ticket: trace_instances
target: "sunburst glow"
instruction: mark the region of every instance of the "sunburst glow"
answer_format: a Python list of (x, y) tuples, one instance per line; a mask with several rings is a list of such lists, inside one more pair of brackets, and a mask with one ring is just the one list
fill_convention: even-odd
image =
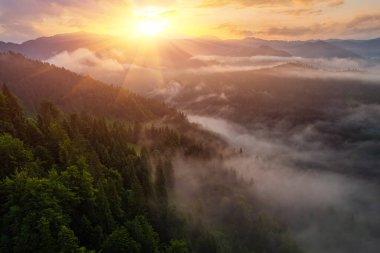
[(138, 32), (143, 35), (148, 36), (155, 36), (165, 31), (169, 26), (169, 24), (167, 20), (162, 19), (160, 20), (142, 20), (138, 25)]

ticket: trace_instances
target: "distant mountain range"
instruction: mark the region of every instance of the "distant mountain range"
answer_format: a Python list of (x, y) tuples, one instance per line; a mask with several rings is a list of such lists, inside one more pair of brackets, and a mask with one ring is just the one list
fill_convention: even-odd
[(0, 52), (4, 52), (11, 51), (20, 53), (29, 58), (39, 60), (46, 60), (64, 51), (72, 52), (81, 48), (85, 48), (102, 56), (111, 58), (123, 63), (133, 63), (140, 66), (149, 67), (163, 66), (167, 67), (180, 66), (191, 66), (191, 55), (179, 48), (173, 43), (161, 41), (156, 44), (147, 45), (139, 41), (132, 41), (121, 38), (86, 33), (82, 33), (61, 34), (49, 37), (43, 37), (28, 41), (21, 44), (8, 43), (0, 42)]
[(380, 38), (376, 38), (378, 39), (364, 40), (329, 40), (328, 42), (337, 46), (344, 48), (362, 56), (371, 58), (374, 57), (380, 57)]
[(332, 57), (343, 58), (361, 58), (362, 56), (356, 52), (352, 51), (340, 46), (324, 41), (307, 41), (305, 42), (301, 41), (295, 42), (273, 41), (268, 41), (265, 43), (274, 47), (279, 48), (288, 52), (292, 55), (295, 56), (309, 58), (328, 58)]
[(222, 40), (215, 38), (169, 39), (162, 39), (148, 45), (145, 42), (128, 40), (116, 37), (86, 33), (82, 33), (61, 34), (49, 37), (42, 37), (19, 44), (0, 42), (0, 52), (12, 51), (20, 53), (30, 58), (40, 60), (46, 60), (64, 51), (70, 52), (80, 48), (87, 48), (103, 56), (109, 56), (123, 63), (134, 63), (143, 66), (180, 67), (199, 66), (200, 63), (191, 58), (196, 55), (212, 55), (237, 57), (246, 56), (272, 56), (287, 57), (292, 56), (310, 58), (380, 58), (380, 38), (369, 40), (331, 40), (293, 41), (265, 40), (254, 38), (248, 38), (240, 40)]

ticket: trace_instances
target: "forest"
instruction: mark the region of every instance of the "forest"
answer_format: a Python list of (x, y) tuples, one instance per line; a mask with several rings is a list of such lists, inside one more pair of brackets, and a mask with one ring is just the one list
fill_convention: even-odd
[[(36, 113), (26, 113), (15, 96), (3, 85), (0, 95), (0, 157), (1, 161), (0, 180), (0, 217), (1, 227), (0, 252), (174, 252), (178, 253), (195, 252), (301, 252), (282, 225), (253, 206), (244, 187), (249, 184), (230, 171), (222, 167), (209, 171), (210, 180), (203, 180), (202, 185), (204, 196), (196, 200), (189, 199), (187, 204), (211, 208), (197, 214), (179, 209), (174, 197), (179, 181), (172, 165), (172, 157), (177, 155), (189, 160), (208, 161), (215, 159), (223, 159), (218, 150), (203, 138), (195, 138), (191, 131), (206, 135), (188, 122), (185, 116), (179, 113), (178, 119), (166, 123), (154, 121), (125, 120), (108, 117), (99, 117), (90, 113), (64, 113), (54, 104), (48, 101), (41, 102)], [(226, 199), (231, 199), (228, 204), (216, 204)], [(211, 207), (225, 209), (212, 212)]]
[(380, 0), (119, 0), (0, 0), (0, 253), (380, 253)]

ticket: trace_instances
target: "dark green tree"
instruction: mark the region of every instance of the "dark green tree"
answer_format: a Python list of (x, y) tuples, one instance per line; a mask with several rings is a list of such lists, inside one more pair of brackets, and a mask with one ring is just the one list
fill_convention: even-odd
[(190, 252), (188, 247), (186, 243), (187, 242), (185, 242), (181, 240), (171, 240), (169, 245), (166, 250), (166, 253), (188, 253)]
[(36, 165), (33, 161), (33, 154), (31, 150), (25, 147), (23, 142), (21, 140), (14, 138), (8, 134), (0, 135), (0, 159), (1, 163), (0, 168), (0, 179), (10, 175), (17, 170), (29, 169), (32, 170), (36, 169)]
[(69, 227), (70, 221), (69, 215), (66, 212), (69, 206), (76, 205), (78, 199), (73, 192), (56, 180), (54, 175), (48, 178), (41, 179), (33, 178), (24, 172), (16, 174), (13, 179), (7, 178), (1, 185), (1, 192), (7, 196), (5, 201), (1, 207), (6, 212), (3, 218), (2, 232), (8, 235), (4, 243), (8, 246), (9, 252), (63, 252), (68, 247), (75, 248), (79, 247), (75, 236)]
[(141, 252), (140, 247), (140, 246), (137, 242), (133, 240), (125, 227), (120, 227), (111, 233), (109, 237), (107, 238), (102, 247), (102, 251), (100, 252), (107, 253), (139, 253)]
[(162, 208), (167, 208), (168, 206), (168, 199), (167, 182), (164, 171), (164, 166), (161, 160), (160, 160), (156, 168), (155, 177), (155, 190), (158, 203)]
[(145, 216), (140, 215), (135, 217), (132, 221), (127, 222), (126, 226), (129, 232), (133, 239), (141, 245), (141, 252), (144, 253), (158, 253), (159, 251), (159, 237), (158, 235), (145, 217)]

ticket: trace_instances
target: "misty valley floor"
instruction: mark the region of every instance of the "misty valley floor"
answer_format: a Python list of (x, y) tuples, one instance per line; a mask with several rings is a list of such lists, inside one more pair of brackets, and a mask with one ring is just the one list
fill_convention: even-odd
[[(380, 190), (378, 179), (357, 177), (329, 167), (338, 165), (329, 162), (332, 156), (336, 159), (353, 159), (348, 156), (343, 155), (337, 150), (307, 142), (306, 132), (298, 133), (292, 136), (270, 134), (269, 130), (248, 130), (243, 127), (223, 119), (204, 116), (189, 115), (190, 121), (199, 124), (203, 127), (218, 134), (235, 148), (244, 150), (242, 156), (232, 158), (225, 161), (227, 167), (233, 168), (241, 177), (254, 182), (252, 189), (263, 208), (282, 220), (289, 227), (302, 248), (309, 252), (332, 252), (377, 252), (379, 245), (380, 205), (378, 201)], [(324, 168), (320, 168), (319, 163), (325, 163)], [(353, 160), (347, 163), (356, 164)]]
[(0, 42), (0, 83), (4, 83), (0, 97), (0, 159), (5, 165), (0, 165), (0, 218), (1, 225), (0, 252), (60, 252), (205, 253), (362, 253), (379, 253), (380, 242), (380, 39), (356, 40), (321, 40), (293, 41), (267, 40), (249, 37), (243, 39), (193, 38), (150, 38), (144, 41), (80, 32), (38, 38), (21, 44)]

